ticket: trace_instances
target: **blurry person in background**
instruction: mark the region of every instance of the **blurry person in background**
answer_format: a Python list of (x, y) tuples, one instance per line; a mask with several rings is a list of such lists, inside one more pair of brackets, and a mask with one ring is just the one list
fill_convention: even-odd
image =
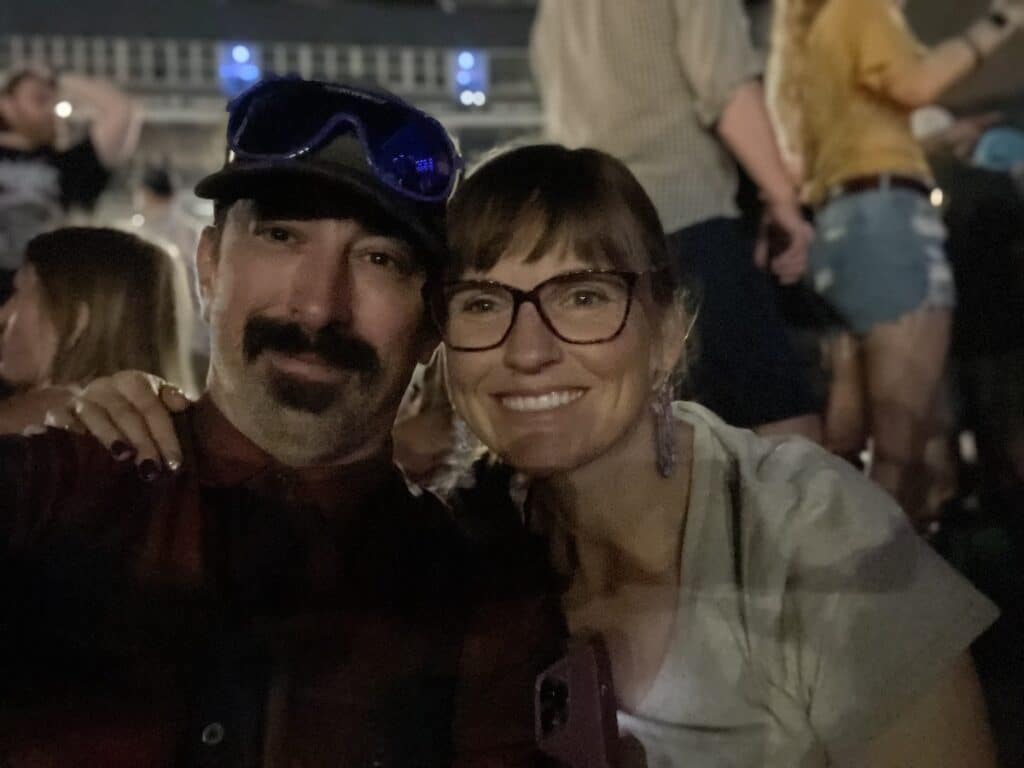
[(962, 430), (974, 435), (974, 445), (967, 444), (964, 460), (979, 465), (963, 478), (965, 494), (977, 490), (985, 513), (1006, 513), (1008, 519), (1017, 518), (1024, 507), (1024, 299), (1024, 185), (1018, 186), (1024, 179), (1024, 133), (1012, 122), (1024, 123), (1011, 109), (1004, 125), (988, 129), (977, 140), (969, 157), (947, 152), (929, 155), (940, 188), (944, 190), (944, 218), (949, 230), (947, 250), (957, 285), (957, 307), (953, 319), (951, 358)]
[(0, 376), (15, 392), (0, 402), (0, 433), (19, 432), (29, 425), (40, 424), (48, 408), (68, 401), (75, 387), (130, 366), (174, 380), (185, 389), (196, 391), (186, 344), (191, 326), (183, 272), (161, 248), (130, 234), (111, 229), (72, 227), (38, 235), (27, 245), (25, 261), (15, 274), (12, 294), (0, 307)]
[[(91, 209), (108, 183), (112, 170), (125, 162), (135, 150), (141, 124), (141, 113), (137, 104), (109, 82), (69, 73), (57, 77), (41, 69), (25, 69), (12, 74), (0, 92), (0, 302), (6, 297), (14, 271), (21, 265), (25, 245), (35, 235), (61, 225), (65, 213), (72, 207)], [(59, 101), (66, 101), (74, 108), (88, 108), (90, 118), (87, 135), (70, 146), (62, 146), (56, 107)]]
[(954, 115), (949, 109), (936, 105), (930, 105), (914, 110), (910, 118), (912, 133), (919, 143), (927, 156), (948, 154), (962, 161), (969, 160), (982, 137), (992, 128), (1005, 122), (1006, 118), (1000, 111), (989, 111), (961, 116)]
[[(1002, 332), (1011, 330), (1017, 322), (997, 322), (978, 335), (967, 330), (989, 321), (993, 312), (1014, 312), (1013, 302), (1007, 299), (1017, 281), (1012, 274), (995, 277), (991, 269), (1019, 238), (1005, 231), (1021, 219), (1013, 211), (1014, 199), (1000, 199), (1007, 188), (971, 162), (980, 141), (994, 131), (1001, 131), (1009, 116), (996, 109), (959, 115), (938, 104), (915, 109), (910, 118), (912, 133), (921, 146), (933, 172), (937, 188), (933, 202), (939, 205), (947, 230), (946, 253), (952, 268), (958, 303), (952, 319), (950, 365), (940, 381), (928, 435), (924, 442), (923, 460), (928, 474), (926, 499), (918, 514), (922, 527), (945, 517), (953, 508), (950, 503), (971, 493), (971, 476), (963, 474), (957, 459), (958, 452), (968, 465), (980, 461), (983, 474), (990, 463), (992, 442), (979, 429), (976, 391), (971, 380), (972, 360), (985, 352)], [(963, 450), (959, 440), (953, 438), (967, 430), (975, 434), (978, 457), (969, 445)], [(1009, 420), (1001, 414), (1000, 427), (1024, 421), (1024, 408), (1011, 409)], [(1008, 217), (1001, 222), (967, 221), (979, 208), (988, 210), (981, 216)], [(963, 245), (970, 243), (971, 254), (963, 253)], [(1012, 393), (1013, 385), (1001, 389)], [(988, 206), (994, 202), (999, 211)]]
[(923, 150), (912, 134), (911, 115), (915, 109), (934, 103), (945, 90), (975, 70), (987, 56), (1011, 39), (1024, 20), (1024, 3), (1000, 3), (960, 35), (929, 50), (918, 43), (905, 21), (900, 0), (784, 0), (777, 9), (769, 86), (773, 108), (794, 168), (800, 168), (806, 201), (817, 208), (817, 237), (811, 251), (811, 277), (814, 287), (842, 318), (846, 332), (832, 346), (833, 377), (826, 420), (826, 446), (856, 463), (870, 436), (873, 442), (870, 475), (895, 496), (906, 512), (924, 526), (928, 475), (922, 464), (950, 339), (951, 312), (955, 302), (952, 274), (944, 250), (946, 230), (931, 197), (933, 179)]
[(1011, 175), (1020, 194), (1024, 198), (1024, 129), (1010, 124), (991, 128), (983, 133), (974, 146), (971, 158), (974, 166), (998, 173)]
[(131, 230), (148, 239), (153, 240), (166, 249), (174, 259), (179, 260), (186, 273), (194, 320), (190, 343), (194, 369), (200, 378), (204, 380), (209, 360), (209, 328), (201, 313), (196, 270), (196, 255), (201, 227), (198, 221), (185, 209), (171, 171), (165, 165), (151, 165), (144, 169), (133, 195), (133, 214), (130, 221)]
[[(770, 270), (782, 284), (797, 283), (803, 274), (812, 231), (801, 215), (796, 188), (784, 166), (767, 111), (760, 81), (762, 59), (753, 46), (741, 0), (649, 0), (642, 13), (623, 0), (540, 0), (532, 35), (531, 54), (543, 105), (546, 138), (570, 147), (595, 147), (621, 159), (637, 177), (654, 202), (687, 282), (696, 284), (699, 305), (695, 333), (700, 345), (690, 372), (693, 395), (730, 423), (764, 432), (797, 433), (820, 440), (818, 407), (774, 302), (770, 284), (754, 264)], [(781, 233), (779, 250), (770, 261), (764, 242), (757, 248), (742, 226), (736, 198), (739, 185), (737, 161), (761, 190), (768, 220)]]

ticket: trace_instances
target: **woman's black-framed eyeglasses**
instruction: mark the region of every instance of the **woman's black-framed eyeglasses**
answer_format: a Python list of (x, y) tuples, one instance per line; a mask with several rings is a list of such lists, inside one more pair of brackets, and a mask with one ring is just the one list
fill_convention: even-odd
[(547, 328), (558, 338), (570, 344), (597, 344), (611, 341), (621, 334), (629, 315), (635, 287), (640, 277), (647, 274), (620, 270), (593, 269), (570, 272), (554, 276), (525, 291), (496, 281), (468, 280), (446, 283), (430, 297), (431, 311), (446, 346), (456, 351), (484, 351), (500, 347), (510, 334), (522, 305), (527, 302), (533, 305)]

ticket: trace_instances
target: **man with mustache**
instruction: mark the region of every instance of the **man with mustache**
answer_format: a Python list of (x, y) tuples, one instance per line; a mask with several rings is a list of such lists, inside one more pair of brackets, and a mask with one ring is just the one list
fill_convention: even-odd
[[(423, 289), (442, 267), (444, 207), (462, 162), (440, 124), (389, 94), (295, 78), (261, 82), (230, 105), (226, 165), (197, 185), (197, 194), (215, 201), (215, 221), (202, 234), (196, 261), (204, 311), (211, 328), (211, 365), (205, 395), (175, 422), (184, 456), (145, 459), (135, 468), (132, 448), (53, 429), (31, 437), (0, 437), (0, 766), (319, 765), (343, 766), (532, 765), (532, 680), (557, 650), (559, 620), (542, 625), (531, 590), (543, 586), (544, 572), (502, 559), (503, 575), (488, 569), (438, 501), (410, 489), (391, 461), (390, 427), (415, 364), (428, 358), (437, 342), (424, 308)], [(100, 415), (84, 406), (78, 416), (101, 434)], [(529, 552), (530, 542), (512, 542), (507, 550)]]

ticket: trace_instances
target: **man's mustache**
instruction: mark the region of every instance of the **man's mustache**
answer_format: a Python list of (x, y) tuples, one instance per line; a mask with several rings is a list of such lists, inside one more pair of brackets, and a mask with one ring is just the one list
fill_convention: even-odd
[(374, 348), (364, 341), (348, 335), (336, 324), (324, 326), (311, 335), (296, 323), (284, 323), (266, 318), (258, 317), (249, 320), (246, 324), (243, 335), (243, 354), (249, 363), (266, 350), (295, 355), (309, 353), (315, 354), (326, 363), (335, 367), (369, 374), (377, 372), (382, 365)]

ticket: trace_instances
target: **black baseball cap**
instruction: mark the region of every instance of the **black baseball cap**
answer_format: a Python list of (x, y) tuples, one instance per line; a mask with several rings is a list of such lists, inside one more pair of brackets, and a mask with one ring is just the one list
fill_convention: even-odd
[[(371, 218), (378, 228), (392, 229), (428, 257), (427, 267), (439, 267), (446, 255), (445, 234), (446, 201), (455, 183), (462, 161), (443, 128), (433, 119), (386, 92), (291, 78), (261, 82), (229, 104), (228, 150), (224, 167), (201, 180), (194, 190), (197, 196), (227, 204), (242, 199), (286, 199), (298, 209), (307, 203), (316, 210), (351, 211), (354, 218)], [(452, 175), (445, 188), (437, 186), (437, 174), (428, 177), (433, 184), (426, 195), (418, 185), (424, 175), (417, 168), (447, 168)]]

